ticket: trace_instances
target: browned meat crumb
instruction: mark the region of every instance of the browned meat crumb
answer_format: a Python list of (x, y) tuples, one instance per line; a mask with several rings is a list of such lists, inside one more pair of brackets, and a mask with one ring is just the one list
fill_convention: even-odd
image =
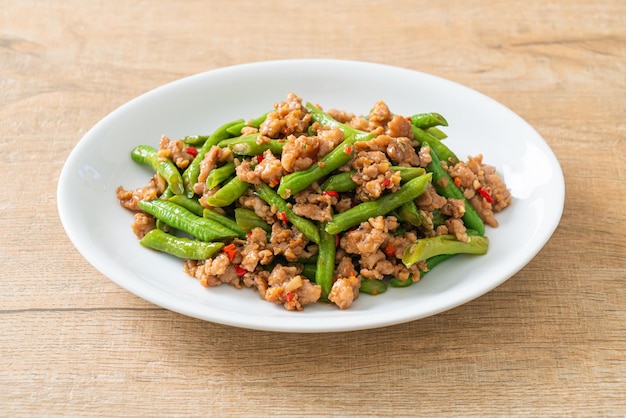
[(248, 190), (245, 194), (240, 197), (238, 201), (241, 207), (250, 209), (254, 211), (257, 215), (270, 224), (275, 222), (275, 217), (270, 206), (266, 202), (260, 198), (254, 195), (252, 190)]
[(217, 146), (212, 146), (209, 150), (205, 155), (203, 159), (200, 164), (200, 172), (198, 178), (198, 183), (205, 183), (210, 171), (212, 170), (221, 162), (232, 160), (232, 153), (229, 148), (221, 148)]
[(299, 274), (299, 269), (294, 266), (284, 266), (277, 264), (272, 271), (267, 280), (268, 286), (265, 296), (266, 301), (282, 304), (288, 310), (303, 310), (304, 305), (316, 302), (321, 297), (321, 286), (310, 283), (310, 281)]
[(275, 110), (269, 113), (265, 121), (260, 125), (259, 132), (263, 135), (273, 138), (285, 137), (292, 134), (297, 135), (307, 132), (308, 127), (311, 119), (311, 115), (307, 111), (302, 104), (302, 99), (297, 96), (293, 93), (288, 93), (286, 101), (275, 103), (274, 106)]
[(160, 159), (166, 159), (170, 158), (178, 168), (183, 169), (187, 167), (194, 158), (193, 155), (185, 151), (186, 147), (182, 140), (171, 141), (167, 136), (163, 135), (159, 145), (159, 149), (157, 153)]
[(356, 195), (357, 199), (364, 201), (373, 200), (379, 197), (385, 191), (394, 192), (400, 187), (401, 177), (400, 173), (390, 169), (391, 164), (384, 153), (380, 151), (358, 151), (352, 162), (352, 168), (357, 172), (350, 177), (357, 184)]
[(274, 252), (268, 247), (266, 231), (261, 228), (253, 228), (247, 236), (247, 240), (241, 251), (242, 260), (240, 264), (242, 268), (250, 272), (255, 270), (258, 264), (266, 265), (272, 262), (274, 257)]
[(431, 184), (426, 191), (415, 199), (415, 201), (417, 208), (428, 212), (432, 212), (433, 210), (442, 208), (447, 202), (447, 199), (439, 195), (435, 189)]
[(290, 173), (296, 171), (303, 170), (311, 166), (317, 159), (320, 146), (319, 139), (317, 136), (309, 136), (301, 135), (299, 136), (291, 135), (287, 137), (287, 141), (283, 148), (281, 159), (282, 166), (286, 172)]
[(332, 220), (332, 214), (331, 210), (333, 205), (337, 203), (338, 198), (326, 193), (316, 193), (310, 188), (308, 188), (294, 196), (296, 202), (293, 206), (293, 210), (295, 214), (309, 218), (320, 222)]
[(404, 117), (395, 114), (387, 124), (387, 128), (386, 132), (389, 136), (398, 138), (403, 137), (410, 139), (414, 138), (411, 122)]
[(334, 282), (328, 296), (329, 300), (337, 305), (341, 310), (349, 308), (358, 297), (361, 279), (353, 274), (347, 277), (340, 277)]
[(241, 288), (242, 286), (240, 278), (236, 271), (236, 267), (225, 253), (221, 253), (216, 256), (203, 261), (186, 260), (184, 264), (185, 272), (190, 275), (198, 279), (201, 285), (205, 287), (213, 287), (221, 285), (223, 283), (228, 284), (237, 288)]
[(298, 260), (302, 256), (309, 241), (295, 226), (285, 227), (281, 222), (277, 222), (272, 225), (272, 230), (270, 242), (272, 251), (274, 255), (284, 255), (287, 261), (294, 262)]
[[(498, 212), (510, 205), (511, 199), (511, 194), (493, 166), (483, 164), (482, 159), (482, 154), (477, 156), (469, 158), (467, 162), (460, 162), (451, 167), (448, 167), (448, 172), (455, 182), (462, 190), (464, 195), (470, 202), (485, 223), (490, 226), (497, 227), (498, 223), (494, 216), (494, 212)], [(480, 193), (480, 189), (490, 197), (490, 200)]]
[(138, 205), (139, 201), (149, 201), (158, 198), (160, 194), (155, 177), (152, 177), (147, 186), (131, 190), (127, 190), (120, 186), (116, 189), (116, 196), (119, 201), (121, 206), (132, 211), (141, 211)]
[(255, 184), (265, 183), (273, 187), (279, 183), (283, 173), (283, 169), (281, 164), (281, 160), (275, 157), (270, 150), (266, 150), (262, 155), (261, 161), (244, 160), (243, 162), (236, 167), (236, 173), (239, 178), (248, 183)]
[(142, 212), (135, 213), (133, 223), (130, 225), (133, 231), (137, 238), (141, 239), (151, 230), (155, 229), (156, 225), (156, 221), (154, 217), (149, 215)]

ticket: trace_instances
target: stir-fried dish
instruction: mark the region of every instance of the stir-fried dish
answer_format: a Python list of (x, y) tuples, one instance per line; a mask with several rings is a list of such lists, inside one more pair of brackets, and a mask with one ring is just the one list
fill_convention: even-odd
[(284, 306), (287, 310), (302, 310), (305, 305), (318, 302), (334, 304), (343, 310), (351, 306), (361, 293), (381, 294), (391, 287), (407, 287), (416, 282), (439, 263), (459, 254), (486, 254), (489, 243), (484, 226), (498, 227), (495, 215), (511, 203), (511, 195), (494, 167), (483, 163), (481, 154), (462, 161), (445, 144), (447, 120), (439, 113), (394, 114), (382, 100), (374, 104), (368, 115), (361, 116), (338, 110), (325, 111), (290, 92), (284, 101), (274, 104), (274, 109), (252, 120), (237, 120), (224, 124), (209, 135), (189, 136), (174, 140), (163, 135), (157, 147), (142, 144), (131, 151), (132, 160), (151, 168), (154, 174), (146, 186), (132, 190), (117, 188), (117, 197), (123, 207), (135, 213), (132, 228), (143, 246), (183, 259), (183, 270), (208, 288), (223, 284), (256, 290), (261, 299)]

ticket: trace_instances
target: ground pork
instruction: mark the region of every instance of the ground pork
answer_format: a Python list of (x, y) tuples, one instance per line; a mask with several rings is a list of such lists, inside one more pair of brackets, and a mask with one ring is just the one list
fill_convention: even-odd
[(242, 258), (240, 265), (242, 268), (250, 272), (254, 271), (258, 264), (267, 265), (273, 261), (274, 255), (273, 251), (268, 246), (266, 231), (261, 228), (253, 228), (248, 235), (247, 233), (246, 243), (240, 251)]
[(336, 204), (333, 206), (335, 210), (336, 213), (340, 213), (344, 212), (354, 206), (351, 198), (347, 197), (346, 198), (342, 198), (338, 200)]
[(447, 229), (447, 233), (455, 236), (458, 241), (469, 243), (470, 239), (466, 231), (466, 228), (463, 222), (459, 219), (453, 218), (449, 218), (443, 223)]
[(152, 216), (142, 212), (135, 213), (133, 222), (131, 225), (133, 232), (137, 237), (137, 238), (141, 239), (150, 231), (156, 228), (156, 219)]
[(265, 183), (273, 187), (279, 183), (283, 173), (283, 169), (280, 159), (275, 157), (270, 150), (266, 150), (262, 155), (262, 158), (251, 160), (243, 160), (236, 168), (236, 173), (239, 178), (247, 183), (256, 184)]
[(297, 261), (305, 252), (306, 247), (309, 241), (295, 226), (287, 227), (280, 222), (277, 222), (272, 225), (272, 231), (270, 241), (272, 251), (274, 255), (283, 255), (288, 261), (293, 262)]
[(386, 103), (382, 101), (377, 101), (373, 107), (370, 111), (368, 119), (371, 126), (381, 127), (385, 127), (392, 119), (392, 115)]
[(297, 135), (306, 133), (310, 123), (311, 116), (302, 104), (302, 99), (293, 93), (289, 93), (286, 100), (274, 104), (275, 111), (269, 112), (265, 120), (261, 125), (259, 129), (260, 134), (273, 138), (285, 137), (292, 134)]
[(398, 138), (403, 137), (410, 139), (414, 138), (411, 122), (407, 119), (399, 115), (394, 115), (391, 119), (387, 124), (386, 131), (387, 135)]
[(454, 218), (462, 218), (465, 213), (465, 200), (463, 199), (448, 198), (443, 206), (441, 206), (440, 211), (441, 214)]
[(485, 223), (490, 226), (497, 227), (498, 223), (494, 216), (494, 212), (499, 212), (511, 204), (511, 194), (493, 166), (483, 164), (482, 159), (482, 154), (475, 157), (469, 157), (467, 162), (460, 162), (450, 167), (445, 166), (457, 186), (462, 190), (464, 195), (470, 202)]
[(372, 253), (362, 254), (360, 260), (360, 267), (361, 265), (360, 275), (366, 278), (375, 279), (381, 279), (386, 275), (392, 274), (394, 270), (394, 263), (388, 259), (383, 251), (378, 250)]
[(385, 191), (393, 192), (400, 188), (401, 176), (399, 172), (391, 170), (391, 164), (384, 153), (380, 151), (358, 151), (351, 163), (351, 167), (356, 171), (351, 177), (357, 186), (356, 191), (356, 198), (362, 201), (367, 201), (377, 199)]
[(187, 168), (188, 166), (194, 158), (193, 154), (187, 152), (188, 149), (182, 140), (171, 141), (167, 136), (163, 135), (161, 139), (157, 153), (158, 157), (163, 160), (171, 159), (178, 168), (183, 169)]
[(353, 274), (347, 277), (339, 277), (333, 284), (329, 293), (328, 298), (331, 302), (335, 303), (341, 310), (349, 308), (359, 295), (359, 290), (361, 282), (361, 278)]
[(283, 148), (281, 156), (281, 163), (285, 171), (289, 173), (306, 169), (332, 151), (344, 138), (343, 132), (337, 127), (331, 128), (314, 123), (312, 129), (316, 132), (316, 136), (298, 135), (289, 135)]
[(218, 286), (224, 283), (238, 288), (242, 287), (240, 276), (237, 274), (236, 267), (231, 261), (229, 257), (226, 253), (220, 253), (216, 256), (203, 261), (191, 260), (185, 260), (184, 265), (185, 272), (191, 276), (197, 278), (202, 286), (207, 287), (213, 287)]
[(428, 212), (432, 212), (433, 210), (442, 208), (447, 202), (446, 198), (438, 194), (434, 186), (431, 184), (426, 190), (426, 191), (416, 198), (415, 201), (417, 208)]
[(198, 183), (205, 184), (207, 178), (211, 170), (212, 170), (219, 164), (217, 163), (228, 161), (233, 159), (231, 150), (227, 147), (221, 148), (217, 146), (212, 146), (209, 150), (204, 156), (204, 157), (200, 163), (200, 171), (198, 177)]
[(316, 136), (311, 136), (299, 135), (301, 136), (290, 135), (287, 139), (282, 151), (281, 162), (282, 166), (286, 172), (290, 173), (296, 171), (303, 170), (311, 166), (317, 160), (320, 147), (319, 138)]
[(336, 204), (338, 200), (337, 197), (327, 193), (316, 193), (310, 188), (308, 188), (303, 191), (298, 193), (294, 197), (296, 202), (293, 206), (293, 210), (295, 214), (309, 218), (320, 222), (332, 220), (332, 205)]
[(336, 120), (341, 123), (347, 124), (348, 123), (355, 117), (354, 113), (350, 113), (343, 110), (335, 109), (330, 109), (325, 112), (327, 113)]
[(389, 135), (380, 135), (368, 141), (360, 141), (354, 144), (357, 152), (361, 150), (368, 150), (384, 152), (389, 158), (397, 163), (397, 165), (404, 166), (424, 167), (431, 161), (422, 161), (419, 154), (415, 150), (412, 140), (407, 137), (393, 137)]
[(376, 252), (385, 241), (389, 239), (389, 231), (395, 230), (399, 225), (397, 220), (394, 216), (384, 217), (381, 216), (372, 218), (360, 224), (358, 228), (348, 231), (340, 240), (340, 247), (350, 254), (370, 254)]
[(270, 302), (281, 304), (288, 310), (303, 310), (304, 305), (317, 302), (321, 295), (321, 286), (313, 284), (307, 279), (300, 275), (300, 269), (295, 266), (284, 266), (277, 264), (272, 271), (267, 280), (268, 286), (265, 295), (265, 299)]
[(319, 148), (317, 157), (320, 159), (326, 155), (331, 151), (344, 140), (344, 134), (342, 130), (337, 127), (319, 126), (319, 124), (313, 124), (317, 126), (314, 127), (316, 133), (319, 140)]
[(256, 289), (262, 299), (265, 299), (265, 295), (268, 287), (267, 279), (269, 278), (270, 272), (269, 272), (262, 268), (258, 268), (253, 272), (246, 272), (241, 279), (244, 286), (248, 288), (252, 288)]
[(141, 211), (141, 209), (138, 205), (139, 201), (148, 201), (153, 200), (159, 197), (163, 189), (160, 190), (158, 176), (154, 176), (150, 180), (147, 186), (131, 190), (127, 190), (120, 186), (116, 189), (116, 196), (119, 201), (121, 206), (129, 210), (136, 212)]
[(271, 207), (263, 200), (254, 194), (252, 190), (249, 189), (247, 192), (238, 199), (238, 202), (241, 207), (253, 210), (255, 213), (269, 224), (275, 223), (276, 219), (273, 212)]

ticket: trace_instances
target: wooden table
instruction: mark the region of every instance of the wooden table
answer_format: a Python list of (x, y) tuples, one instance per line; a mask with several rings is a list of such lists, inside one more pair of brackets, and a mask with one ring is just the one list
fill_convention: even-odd
[[(626, 177), (624, 167), (626, 159), (626, 3), (622, 0), (497, 2), (489, 0), (428, 2), (392, 1), (187, 1), (88, 2), (73, 0), (0, 1), (0, 168), (4, 185), (0, 189), (0, 278), (0, 416), (414, 416), (626, 416)], [(507, 105), (534, 126), (554, 150), (566, 176), (566, 203), (560, 226), (543, 250), (523, 270), (491, 292), (463, 306), (429, 318), (387, 328), (336, 334), (283, 334), (239, 329), (196, 320), (159, 308), (127, 292), (98, 272), (78, 254), (63, 231), (56, 209), (56, 183), (64, 161), (84, 133), (109, 112), (143, 92), (182, 77), (228, 65), (263, 60), (312, 57), (353, 59), (384, 63), (431, 73), (472, 87)]]

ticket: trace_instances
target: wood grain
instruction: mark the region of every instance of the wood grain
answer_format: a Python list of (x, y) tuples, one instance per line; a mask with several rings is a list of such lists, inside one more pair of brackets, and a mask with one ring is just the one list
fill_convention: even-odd
[[(586, 416), (626, 416), (626, 360), (626, 208), (624, 162), (626, 158), (626, 4), (622, 1), (553, 1), (497, 2), (488, 0), (427, 2), (361, 0), (340, 2), (240, 1), (185, 1), (92, 2), (86, 1), (0, 1), (0, 168), (4, 182), (0, 192), (0, 275), (2, 282), (0, 302), (0, 405), (5, 416)], [(470, 86), (505, 104), (532, 124), (551, 146), (561, 163), (566, 178), (566, 202), (561, 224), (543, 250), (519, 273), (493, 291), (465, 305), (433, 317), (382, 329), (347, 333), (303, 335), (250, 331), (204, 322), (163, 310), (126, 292), (93, 269), (71, 245), (59, 221), (56, 208), (56, 183), (64, 161), (84, 133), (110, 111), (141, 93), (184, 76), (224, 66), (253, 61), (304, 57), (341, 58), (379, 62), (427, 72)]]

